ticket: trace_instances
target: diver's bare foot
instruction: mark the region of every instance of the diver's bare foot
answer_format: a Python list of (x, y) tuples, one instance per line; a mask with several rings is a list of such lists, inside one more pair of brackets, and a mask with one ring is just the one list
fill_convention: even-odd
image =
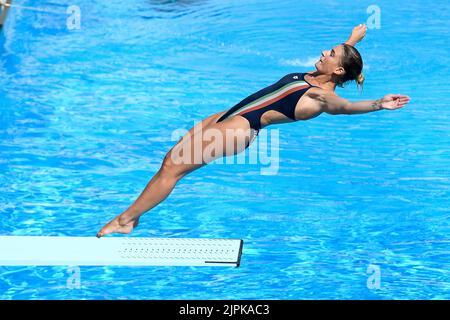
[(99, 238), (105, 236), (109, 234), (116, 233), (126, 234), (131, 233), (133, 229), (137, 227), (139, 222), (139, 218), (127, 218), (123, 215), (119, 215), (116, 217), (102, 228), (97, 234), (98, 239)]

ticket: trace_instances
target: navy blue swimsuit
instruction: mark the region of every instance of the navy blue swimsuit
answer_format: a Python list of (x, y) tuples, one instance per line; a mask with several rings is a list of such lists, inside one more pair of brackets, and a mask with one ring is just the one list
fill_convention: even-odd
[(274, 110), (283, 114), (287, 117), (295, 121), (295, 108), (299, 100), (308, 89), (313, 86), (308, 83), (303, 77), (308, 73), (290, 73), (285, 76), (275, 83), (249, 96), (231, 108), (216, 121), (220, 122), (235, 115), (239, 115), (247, 119), (250, 123), (250, 127), (258, 132), (261, 128), (261, 117), (267, 110)]

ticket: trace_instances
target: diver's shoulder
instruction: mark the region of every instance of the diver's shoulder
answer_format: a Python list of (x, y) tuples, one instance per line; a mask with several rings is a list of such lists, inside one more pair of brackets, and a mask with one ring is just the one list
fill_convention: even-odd
[(306, 95), (310, 98), (319, 102), (324, 103), (330, 96), (337, 97), (339, 96), (333, 91), (328, 90), (315, 86), (313, 87), (309, 88), (306, 93)]

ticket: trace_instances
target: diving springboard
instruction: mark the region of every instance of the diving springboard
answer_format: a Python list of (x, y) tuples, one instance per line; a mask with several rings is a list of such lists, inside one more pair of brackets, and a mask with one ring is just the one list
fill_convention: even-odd
[(243, 247), (243, 241), (238, 239), (171, 238), (146, 238), (124, 237), (106, 237), (102, 238), (90, 237), (29, 236), (0, 236), (0, 266), (107, 266), (190, 266), (239, 266)]

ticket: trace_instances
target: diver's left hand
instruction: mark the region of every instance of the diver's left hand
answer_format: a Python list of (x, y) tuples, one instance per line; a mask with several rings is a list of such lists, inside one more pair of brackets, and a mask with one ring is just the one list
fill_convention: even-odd
[(381, 100), (381, 108), (384, 109), (393, 110), (401, 108), (407, 104), (410, 100), (410, 97), (405, 95), (397, 94), (389, 94), (384, 96)]

